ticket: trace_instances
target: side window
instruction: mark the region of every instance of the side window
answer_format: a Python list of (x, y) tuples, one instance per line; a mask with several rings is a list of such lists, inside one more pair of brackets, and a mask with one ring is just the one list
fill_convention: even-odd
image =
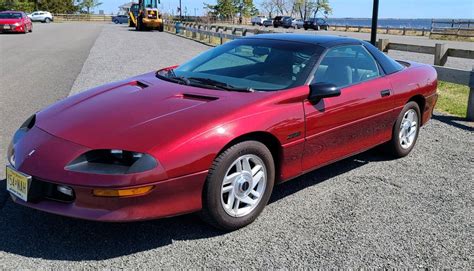
[(314, 82), (319, 83), (332, 83), (338, 87), (342, 87), (352, 85), (378, 77), (380, 74), (378, 66), (375, 60), (365, 48), (361, 45), (350, 45), (346, 46), (341, 46), (333, 48), (326, 54), (320, 64), (315, 74)]

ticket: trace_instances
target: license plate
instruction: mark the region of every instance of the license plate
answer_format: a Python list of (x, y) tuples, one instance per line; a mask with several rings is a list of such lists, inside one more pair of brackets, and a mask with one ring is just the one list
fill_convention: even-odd
[(3, 29), (10, 29), (11, 28), (10, 25), (3, 25)]
[(8, 191), (17, 197), (25, 201), (27, 201), (28, 197), (28, 193), (29, 185), (31, 180), (31, 176), (28, 175), (20, 172), (9, 166), (6, 167), (7, 187), (7, 191)]

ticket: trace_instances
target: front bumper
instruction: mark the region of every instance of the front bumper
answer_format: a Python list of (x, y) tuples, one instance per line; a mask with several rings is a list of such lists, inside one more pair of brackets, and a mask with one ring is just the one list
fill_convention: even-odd
[(26, 202), (11, 194), (11, 196), (14, 202), (24, 206), (47, 212), (64, 216), (90, 220), (109, 222), (121, 222), (145, 220), (167, 217), (198, 211), (202, 208), (202, 190), (208, 171), (204, 171), (189, 175), (149, 184), (154, 185), (154, 189), (148, 193), (143, 195), (130, 197), (99, 197), (92, 194), (93, 187), (69, 186), (74, 189), (75, 199), (71, 202), (63, 202), (46, 197), (30, 202)]
[[(32, 176), (32, 183), (39, 182), (45, 182), (46, 188), (39, 189), (41, 193), (30, 198), (30, 191), (28, 195), (28, 203), (12, 195), (14, 202), (36, 209), (56, 214), (90, 220), (109, 221), (125, 221), (144, 220), (171, 216), (200, 210), (202, 206), (201, 200), (203, 187), (207, 174), (207, 170), (174, 178), (168, 178), (163, 167), (159, 164), (155, 169), (143, 172), (119, 175), (111, 175), (84, 173), (65, 170), (65, 166), (79, 155), (91, 149), (54, 136), (35, 126), (29, 130), (19, 142), (15, 144), (15, 154), (14, 163), (18, 171)], [(92, 195), (93, 189), (121, 189), (136, 188), (153, 185), (154, 189), (146, 194), (128, 197), (101, 197)], [(54, 184), (70, 186), (74, 191), (74, 198), (68, 201), (61, 201), (47, 193), (48, 188), (54, 188)]]
[(6, 29), (4, 25), (0, 25), (0, 32), (25, 32), (25, 29), (26, 25), (21, 25), (17, 26), (13, 25), (8, 25), (11, 27), (8, 29)]
[(162, 19), (153, 19), (143, 18), (142, 21), (147, 27), (157, 27), (161, 26), (163, 22)]

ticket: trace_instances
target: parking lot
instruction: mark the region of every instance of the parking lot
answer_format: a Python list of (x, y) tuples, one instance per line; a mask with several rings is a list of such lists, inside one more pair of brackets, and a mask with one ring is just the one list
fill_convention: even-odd
[[(56, 216), (14, 205), (5, 191), (5, 182), (0, 183), (0, 268), (18, 269), (117, 268), (225, 268), (294, 268), (298, 267), (375, 268), (438, 268), (471, 269), (474, 263), (473, 237), (473, 209), (474, 140), (472, 127), (458, 122), (454, 118), (436, 113), (434, 119), (422, 129), (417, 144), (410, 156), (393, 161), (377, 148), (310, 173), (276, 187), (269, 204), (255, 223), (235, 232), (223, 233), (210, 227), (193, 214), (148, 222), (111, 224), (85, 221)], [(35, 24), (34, 33), (25, 35), (0, 35), (0, 104), (1, 120), (0, 145), (1, 163), (5, 164), (5, 152), (12, 134), (25, 118), (50, 103), (99, 84), (121, 79), (159, 68), (180, 63), (209, 48), (205, 45), (167, 33), (130, 31), (125, 25), (81, 23), (64, 23), (60, 24)], [(0, 177), (4, 178), (4, 170), (1, 166)]]

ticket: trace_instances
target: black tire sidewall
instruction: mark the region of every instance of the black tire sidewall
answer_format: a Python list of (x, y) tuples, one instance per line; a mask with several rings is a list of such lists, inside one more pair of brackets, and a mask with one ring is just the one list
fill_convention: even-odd
[[(204, 190), (203, 197), (203, 208), (210, 220), (209, 222), (216, 227), (226, 230), (234, 230), (246, 226), (255, 220), (263, 210), (270, 198), (274, 184), (275, 174), (275, 170), (274, 161), (271, 153), (265, 145), (257, 141), (246, 141), (237, 144), (231, 147), (217, 157), (209, 173)], [(264, 162), (267, 172), (267, 181), (264, 193), (257, 207), (248, 215), (241, 217), (231, 217), (224, 209), (221, 202), (221, 191), (222, 181), (230, 165), (239, 157), (247, 154), (253, 154), (257, 156)]]
[[(401, 111), (393, 128), (391, 145), (392, 149), (394, 155), (398, 157), (403, 157), (409, 154), (416, 144), (419, 135), (421, 124), (421, 112), (419, 107), (417, 103), (412, 101), (407, 103)], [(407, 149), (402, 148), (400, 143), (399, 136), (399, 129), (405, 113), (410, 109), (414, 109), (417, 114), (418, 119), (417, 122), (417, 129), (413, 144)]]

